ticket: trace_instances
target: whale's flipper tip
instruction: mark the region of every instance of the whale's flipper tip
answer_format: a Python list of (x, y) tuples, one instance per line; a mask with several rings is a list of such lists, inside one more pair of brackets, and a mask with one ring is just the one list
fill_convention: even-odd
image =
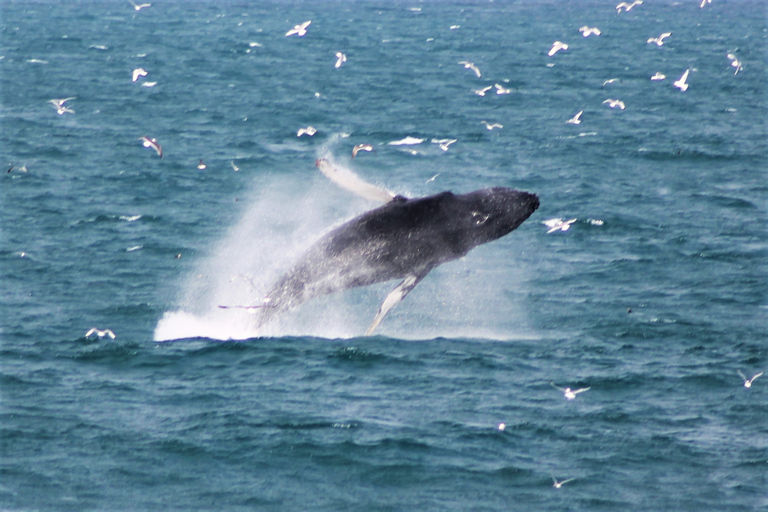
[(315, 163), (319, 170), (329, 179), (340, 187), (366, 199), (385, 204), (393, 200), (395, 194), (375, 185), (366, 182), (349, 169), (341, 167), (332, 163), (327, 158), (318, 158)]

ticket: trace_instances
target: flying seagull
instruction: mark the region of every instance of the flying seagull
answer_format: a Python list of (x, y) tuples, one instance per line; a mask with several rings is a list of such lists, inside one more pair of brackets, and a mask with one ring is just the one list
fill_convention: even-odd
[(753, 381), (764, 374), (764, 372), (761, 372), (748, 379), (742, 372), (737, 370), (738, 374), (741, 376), (744, 381), (744, 387), (747, 388), (751, 388)]
[(500, 129), (504, 126), (498, 123), (488, 123), (488, 122), (484, 120), (482, 122), (490, 132), (491, 131), (496, 128)]
[(553, 44), (552, 48), (548, 51), (548, 56), (552, 56), (556, 53), (561, 50), (568, 50), (568, 45), (560, 41), (555, 41)]
[(336, 52), (335, 55), (337, 58), (337, 60), (334, 67), (336, 68), (340, 68), (343, 63), (346, 62), (347, 58), (346, 55), (341, 52)]
[(624, 8), (626, 13), (627, 12), (631, 10), (631, 9), (637, 5), (639, 5), (643, 4), (643, 0), (636, 0), (631, 3), (631, 4), (626, 2), (622, 2), (616, 6), (617, 12), (621, 12), (621, 9)]
[(664, 80), (667, 77), (659, 72), (655, 72), (657, 73), (650, 78), (650, 79), (654, 81)]
[(155, 138), (150, 138), (146, 136), (142, 136), (138, 140), (142, 141), (144, 147), (151, 148), (155, 150), (160, 158), (163, 158), (162, 148)]
[(563, 392), (566, 399), (571, 400), (575, 399), (576, 395), (580, 393), (584, 392), (590, 389), (591, 387), (584, 388), (573, 390), (570, 388), (561, 388), (555, 385), (554, 382), (550, 382), (551, 386)]
[(85, 335), (86, 339), (90, 337), (94, 334), (98, 336), (99, 338), (103, 338), (104, 336), (108, 336), (112, 339), (116, 338), (115, 334), (109, 329), (104, 330), (100, 330), (96, 328), (91, 328)]
[(587, 37), (593, 34), (597, 36), (601, 35), (601, 31), (596, 27), (589, 27), (585, 25), (579, 28), (579, 32), (581, 32), (583, 36), (583, 37)]
[(583, 113), (583, 111), (579, 111), (573, 118), (567, 120), (566, 123), (569, 124), (573, 124), (577, 125), (581, 123), (581, 122), (580, 118)]
[(664, 40), (672, 35), (672, 32), (665, 32), (667, 33), (662, 33), (659, 37), (655, 38), (652, 37), (647, 40), (647, 44), (654, 43), (658, 46), (662, 46), (664, 44)]
[(294, 28), (290, 30), (286, 33), (286, 37), (293, 35), (297, 35), (300, 37), (304, 36), (307, 32), (306, 29), (311, 23), (311, 19), (301, 24), (294, 26)]
[(474, 93), (480, 96), (485, 96), (485, 95), (489, 90), (493, 88), (493, 86), (489, 86), (482, 88), (473, 90)]
[(469, 69), (473, 71), (479, 79), (481, 77), (481, 73), (478, 67), (473, 63), (466, 61), (461, 61), (457, 64), (463, 65), (465, 69)]
[(565, 221), (559, 217), (555, 219), (551, 219), (541, 222), (550, 228), (547, 232), (548, 234), (559, 230), (562, 231), (567, 231), (571, 226), (577, 219), (576, 218)]
[(146, 8), (151, 6), (151, 4), (149, 3), (135, 4), (132, 0), (128, 0), (134, 8), (136, 11), (140, 11), (142, 8)]
[(576, 479), (577, 478), (571, 478), (561, 481), (558, 482), (556, 478), (553, 476), (552, 478), (554, 483), (553, 487), (558, 489), (562, 487), (563, 484), (570, 482)]
[(137, 81), (139, 77), (143, 77), (147, 76), (147, 71), (142, 68), (138, 68), (132, 71), (132, 81), (135, 82)]
[(727, 58), (731, 61), (731, 66), (735, 67), (736, 69), (735, 74), (742, 70), (742, 65), (741, 61), (739, 61), (735, 55), (731, 53), (727, 54)]
[(75, 113), (75, 111), (65, 106), (64, 103), (71, 100), (75, 99), (75, 97), (68, 97), (70, 98), (58, 99), (53, 99), (49, 101), (52, 106), (57, 109), (57, 114), (62, 115), (65, 113)]
[(512, 90), (511, 88), (505, 88), (499, 84), (495, 82), (494, 86), (496, 89), (497, 95), (505, 94), (509, 94), (513, 91)]
[(686, 91), (689, 86), (686, 82), (690, 69), (686, 69), (686, 70), (680, 79), (679, 79), (673, 83), (674, 86), (679, 88), (682, 91)]
[(370, 144), (361, 143), (353, 147), (352, 152), (352, 158), (354, 159), (358, 152), (361, 151), (365, 151), (370, 152), (374, 150), (373, 146)]
[(622, 110), (626, 109), (625, 108), (625, 104), (622, 101), (614, 99), (607, 99), (602, 102), (602, 104), (604, 104), (608, 103), (611, 108), (615, 108), (617, 107)]

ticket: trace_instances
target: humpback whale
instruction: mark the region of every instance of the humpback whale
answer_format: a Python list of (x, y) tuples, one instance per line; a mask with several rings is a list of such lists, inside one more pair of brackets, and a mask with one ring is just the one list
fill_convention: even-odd
[(332, 230), (316, 241), (274, 285), (264, 300), (265, 307), (259, 310), (258, 326), (312, 298), (356, 287), (397, 279), (403, 280), (384, 300), (366, 334), (371, 335), (388, 312), (398, 303), (435, 267), (464, 256), (473, 248), (503, 237), (521, 225), (539, 207), (539, 198), (534, 194), (502, 187), (487, 188), (458, 195), (448, 191), (427, 197), (409, 198), (397, 195), (363, 182), (352, 173), (338, 169), (322, 158), (316, 164), (324, 174), (337, 183), (366, 197), (376, 199), (386, 204), (361, 215)]

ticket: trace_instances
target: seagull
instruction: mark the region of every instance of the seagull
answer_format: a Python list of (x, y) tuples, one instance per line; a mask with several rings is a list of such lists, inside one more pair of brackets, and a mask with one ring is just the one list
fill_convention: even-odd
[(583, 113), (583, 111), (579, 111), (573, 118), (567, 120), (566, 123), (569, 124), (573, 124), (577, 125), (581, 123), (581, 122), (580, 118)]
[(290, 30), (286, 33), (286, 37), (296, 34), (300, 37), (304, 36), (307, 32), (306, 29), (311, 23), (311, 19), (301, 24), (294, 26), (294, 28)]
[(203, 160), (204, 159), (200, 159), (197, 168), (200, 170), (205, 170), (207, 167)]
[(704, 7), (705, 5), (706, 4), (711, 3), (712, 0), (702, 0), (702, 1), (699, 7), (700, 9)]
[(731, 66), (735, 67), (736, 69), (735, 74), (742, 70), (742, 64), (737, 58), (734, 54), (727, 54), (727, 58), (732, 61), (731, 62)]
[(335, 68), (340, 68), (343, 63), (346, 62), (347, 58), (346, 55), (341, 52), (336, 52), (335, 55), (337, 58), (337, 60), (335, 64)]
[(496, 89), (497, 95), (505, 94), (509, 94), (513, 91), (512, 90), (511, 88), (505, 88), (499, 84), (495, 82), (494, 86)]
[(116, 338), (115, 334), (109, 329), (104, 330), (100, 330), (96, 328), (91, 328), (85, 335), (86, 339), (92, 336), (90, 335), (96, 334), (99, 338), (103, 338), (105, 335), (110, 337), (112, 339)]
[(609, 79), (603, 82), (602, 87), (604, 87), (607, 85), (612, 84), (620, 80), (617, 78), (611, 78), (613, 79)]
[(591, 28), (585, 25), (579, 28), (579, 32), (581, 32), (583, 36), (583, 37), (587, 37), (593, 34), (598, 36), (601, 35), (601, 31), (597, 27), (593, 27)]
[(506, 424), (502, 422), (503, 423), (499, 423), (499, 426), (498, 424), (497, 428), (499, 431), (504, 431), (506, 428)]
[(737, 370), (738, 374), (741, 376), (744, 381), (744, 387), (747, 388), (751, 388), (753, 381), (757, 378), (764, 374), (764, 372), (761, 372), (753, 376), (752, 378), (748, 379), (746, 377), (742, 372)]
[(503, 125), (496, 123), (491, 124), (484, 120), (482, 121), (481, 121), (486, 127), (489, 131), (491, 131), (496, 128), (500, 129), (503, 128)]
[(156, 84), (157, 86), (157, 82), (144, 82), (140, 85), (142, 85), (142, 87), (150, 88), (155, 86)]
[(142, 68), (138, 68), (133, 70), (132, 75), (132, 82), (136, 82), (140, 76), (141, 77), (147, 76), (147, 71)]
[(134, 8), (136, 11), (140, 11), (142, 8), (146, 8), (151, 6), (151, 4), (149, 3), (135, 4), (132, 0), (128, 0)]
[(458, 139), (432, 139), (432, 143), (434, 143), (438, 144), (440, 149), (444, 151), (448, 151), (449, 146), (458, 141), (456, 140)]
[(648, 44), (653, 43), (657, 44), (657, 46), (662, 46), (664, 43), (664, 39), (671, 36), (673, 32), (665, 32), (667, 33), (662, 33), (659, 37), (655, 38), (649, 38), (647, 41)]
[(613, 99), (607, 99), (601, 103), (603, 104), (608, 103), (611, 108), (615, 108), (617, 107), (623, 110), (625, 109), (625, 105), (622, 101)]
[(489, 90), (493, 88), (493, 86), (486, 86), (488, 87), (473, 90), (474, 93), (480, 96), (485, 96), (485, 95)]
[(674, 82), (673, 85), (678, 88), (682, 91), (686, 91), (689, 86), (690, 85), (686, 83), (686, 80), (689, 74), (690, 69), (687, 69), (681, 77), (681, 78)]
[(556, 53), (561, 50), (566, 50), (568, 49), (568, 45), (564, 43), (559, 41), (555, 41), (553, 44), (552, 48), (548, 51), (548, 56), (552, 56)]
[(370, 152), (374, 150), (373, 146), (370, 144), (361, 143), (353, 147), (352, 152), (352, 158), (354, 159), (358, 152), (361, 151), (365, 151)]
[(239, 171), (241, 169), (233, 162), (235, 161), (231, 161), (231, 166), (235, 172)]
[(305, 128), (300, 128), (297, 132), (297, 137), (301, 137), (302, 135), (306, 134), (310, 136), (313, 136), (317, 131), (314, 127), (310, 126), (309, 126)]
[(151, 148), (155, 150), (160, 158), (163, 158), (162, 148), (155, 138), (151, 138), (144, 136), (137, 139), (142, 141), (144, 147)]
[(560, 218), (555, 219), (551, 219), (541, 222), (550, 228), (547, 232), (548, 234), (554, 232), (558, 230), (563, 231), (567, 231), (571, 226), (577, 219), (576, 218), (565, 221)]
[(624, 8), (626, 13), (627, 12), (631, 10), (631, 9), (637, 5), (639, 5), (643, 4), (643, 0), (636, 0), (631, 3), (631, 4), (626, 2), (622, 2), (616, 6), (617, 12), (621, 12), (621, 8)]
[(657, 73), (650, 78), (653, 81), (658, 81), (663, 80), (667, 77), (659, 72), (655, 72)]
[(575, 399), (576, 395), (580, 393), (584, 392), (590, 389), (592, 387), (582, 388), (577, 390), (573, 390), (570, 388), (560, 388), (555, 385), (554, 382), (549, 383), (555, 388), (563, 392), (566, 399), (571, 400)]
[(469, 69), (473, 71), (479, 79), (481, 77), (481, 73), (479, 69), (475, 64), (467, 61), (461, 61), (457, 64), (463, 65), (465, 69)]
[(555, 488), (561, 488), (563, 484), (570, 482), (576, 479), (577, 478), (572, 478), (568, 479), (558, 482), (554, 476), (552, 478), (554, 483), (553, 486)]
[(65, 113), (75, 113), (75, 111), (65, 106), (64, 103), (70, 100), (76, 99), (73, 97), (68, 97), (70, 98), (58, 99), (53, 99), (48, 102), (53, 105), (52, 106), (57, 109), (57, 114), (62, 115)]
[(425, 182), (425, 184), (433, 181), (438, 177), (440, 173), (438, 173), (436, 174)]

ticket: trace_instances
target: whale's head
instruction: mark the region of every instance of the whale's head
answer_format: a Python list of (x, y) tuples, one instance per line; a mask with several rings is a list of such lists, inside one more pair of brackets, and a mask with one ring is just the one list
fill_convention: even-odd
[(539, 199), (535, 194), (503, 187), (493, 187), (455, 196), (463, 205), (465, 225), (472, 233), (476, 245), (492, 241), (504, 236), (520, 226), (539, 206)]

